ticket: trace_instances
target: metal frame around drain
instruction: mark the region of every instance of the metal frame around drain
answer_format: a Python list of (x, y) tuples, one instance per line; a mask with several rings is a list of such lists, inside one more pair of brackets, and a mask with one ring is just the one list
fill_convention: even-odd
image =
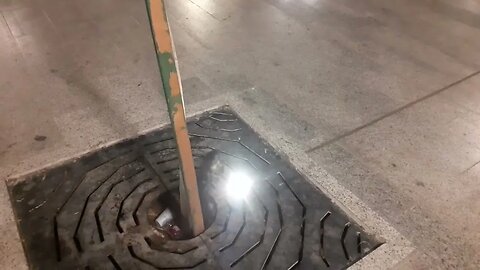
[[(212, 168), (225, 168), (217, 164), (243, 169), (256, 176), (259, 186), (264, 186), (252, 194), (252, 207), (230, 205), (222, 195), (221, 182), (212, 183), (213, 188), (208, 189), (215, 197), (217, 205), (217, 216), (211, 226), (198, 237), (183, 241), (170, 241), (154, 250), (145, 238), (152, 234), (152, 227), (145, 223), (145, 210), (142, 204), (156, 196), (147, 196), (163, 185), (163, 192), (176, 188), (178, 175), (173, 149), (171, 131), (163, 129), (109, 147), (90, 154), (75, 162), (68, 163), (40, 174), (34, 174), (15, 185), (9, 187), (21, 235), (29, 262), (32, 269), (76, 268), (101, 269), (105, 267), (120, 269), (130, 269), (137, 266), (141, 269), (184, 268), (260, 268), (340, 269), (351, 265), (381, 244), (374, 237), (367, 234), (326, 196), (309, 183), (271, 147), (261, 140), (248, 125), (226, 107), (205, 114), (188, 123), (197, 166), (203, 179), (202, 186), (207, 187), (210, 181), (221, 181), (222, 172)], [(133, 226), (125, 230), (114, 229), (110, 231), (102, 229), (103, 216), (108, 216), (102, 205), (106, 200), (114, 202), (111, 193), (117, 186), (130, 184), (136, 188), (149, 179), (158, 183), (138, 195), (143, 199), (129, 219), (123, 220)], [(81, 211), (69, 210), (59, 227), (57, 213), (61, 213), (70, 199), (65, 200), (83, 189), (84, 195), (75, 195), (81, 202)], [(121, 169), (124, 175), (136, 177), (133, 181), (121, 177), (106, 187), (101, 185), (112, 181), (112, 176)], [(101, 197), (94, 193), (100, 189), (107, 191), (107, 196)], [(98, 184), (80, 186), (86, 179)], [(92, 204), (89, 198), (101, 202), (100, 206)], [(52, 256), (51, 248), (59, 250), (56, 256)], [(84, 226), (83, 216), (91, 218)], [(126, 204), (122, 198), (117, 208)], [(119, 229), (118, 213), (115, 223)], [(81, 218), (75, 221), (80, 212)]]

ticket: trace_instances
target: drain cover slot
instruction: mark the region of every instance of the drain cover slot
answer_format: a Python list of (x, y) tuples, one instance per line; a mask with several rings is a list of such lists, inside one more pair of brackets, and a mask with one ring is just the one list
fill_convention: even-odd
[[(109, 147), (51, 169), (35, 173), (8, 187), (28, 261), (32, 269), (260, 269), (288, 269), (296, 267), (307, 269), (343, 269), (365, 256), (380, 244), (376, 238), (367, 234), (323, 193), (308, 182), (270, 146), (261, 140), (250, 127), (227, 107), (205, 114), (189, 122), (194, 157), (206, 221), (206, 230), (195, 238), (174, 238), (159, 229), (154, 220), (166, 209), (165, 198), (175, 200), (178, 187), (178, 161), (172, 132), (168, 129), (159, 130)], [(243, 200), (231, 200), (225, 187), (228, 177), (233, 171), (251, 176), (250, 192)]]

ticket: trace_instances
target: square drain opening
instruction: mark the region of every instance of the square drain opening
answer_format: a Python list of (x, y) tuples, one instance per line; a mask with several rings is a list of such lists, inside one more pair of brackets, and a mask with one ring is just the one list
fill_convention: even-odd
[[(188, 122), (203, 205), (211, 214), (205, 231), (193, 239), (172, 240), (160, 234), (152, 221), (161, 210), (160, 199), (177, 189), (179, 182), (178, 161), (172, 131), (167, 128), (151, 132), (97, 151), (50, 169), (37, 172), (8, 186), (24, 249), (31, 269), (265, 269), (291, 269), (297, 267), (303, 269), (345, 269), (382, 244), (373, 236), (369, 235), (324, 194), (305, 179), (270, 146), (259, 138), (257, 134), (228, 107), (201, 114)], [(232, 171), (252, 176), (251, 193), (241, 202), (230, 200), (224, 187), (226, 176)]]

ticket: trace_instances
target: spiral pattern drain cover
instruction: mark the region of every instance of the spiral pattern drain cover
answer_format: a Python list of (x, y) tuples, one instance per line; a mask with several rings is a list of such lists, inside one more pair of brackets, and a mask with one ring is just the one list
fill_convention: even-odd
[[(250, 127), (228, 107), (203, 114), (189, 123), (194, 157), (207, 224), (206, 230), (197, 237), (173, 240), (157, 229), (154, 220), (170, 200), (175, 200), (179, 182), (178, 161), (171, 130), (164, 129), (122, 142), (50, 169), (37, 172), (9, 187), (11, 197), (24, 247), (31, 269), (272, 269), (344, 269), (368, 254), (381, 244), (375, 237), (367, 234), (323, 193), (306, 180), (270, 146), (259, 138)], [(251, 176), (252, 184), (251, 191), (244, 200), (233, 200), (227, 195), (225, 187), (228, 178), (233, 172)]]

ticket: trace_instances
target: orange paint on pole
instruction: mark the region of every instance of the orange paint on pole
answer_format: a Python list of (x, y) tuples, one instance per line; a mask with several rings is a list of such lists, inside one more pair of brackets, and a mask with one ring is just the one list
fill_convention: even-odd
[(163, 0), (146, 0), (147, 9), (148, 13), (157, 56), (157, 59), (170, 117), (175, 136), (180, 163), (180, 169), (183, 183), (184, 191), (180, 190), (182, 214), (188, 218), (191, 231), (195, 236), (201, 233), (204, 229), (204, 225), (202, 209), (198, 189), (196, 175), (189, 136), (186, 123), (181, 81), (177, 69), (177, 63), (173, 43), (171, 37)]

